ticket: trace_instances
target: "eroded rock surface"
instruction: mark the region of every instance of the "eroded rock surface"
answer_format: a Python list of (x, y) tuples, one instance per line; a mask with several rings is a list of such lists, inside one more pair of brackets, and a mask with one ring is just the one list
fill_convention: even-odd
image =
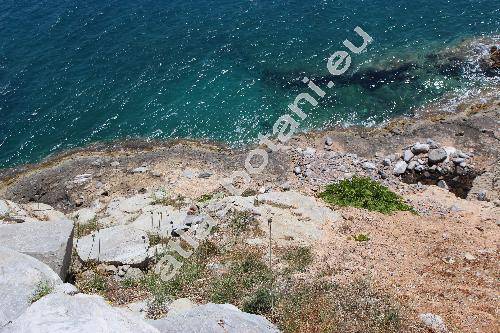
[[(45, 264), (30, 256), (20, 253), (8, 248), (0, 247), (0, 328), (12, 321), (22, 314), (29, 306), (40, 285), (44, 284), (49, 287), (55, 287), (62, 284), (60, 277)], [(6, 329), (5, 332), (11, 332)]]
[(0, 225), (0, 245), (34, 257), (51, 267), (62, 279), (66, 278), (71, 258), (72, 249), (73, 227), (73, 222), (65, 219), (55, 221), (51, 220), (47, 221), (31, 220), (20, 223), (10, 223)]
[(228, 304), (210, 304), (199, 306), (178, 315), (170, 316), (160, 320), (150, 321), (150, 323), (158, 329), (162, 333), (196, 333), (200, 332), (207, 333), (278, 333), (279, 331), (275, 326), (262, 316), (250, 314), (241, 311), (232, 305)]
[(116, 227), (104, 228), (82, 238), (78, 239), (76, 246), (77, 253), (81, 260), (86, 261), (94, 261), (112, 264), (145, 265), (147, 258), (147, 253), (149, 246), (149, 241), (147, 233), (141, 230), (128, 226), (114, 226)]

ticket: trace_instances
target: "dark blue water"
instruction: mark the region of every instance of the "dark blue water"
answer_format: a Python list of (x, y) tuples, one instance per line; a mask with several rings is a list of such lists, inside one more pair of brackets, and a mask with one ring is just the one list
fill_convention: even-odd
[(327, 75), (326, 60), (334, 51), (344, 48), (341, 42), (346, 38), (357, 40), (353, 28), (359, 25), (375, 39), (364, 54), (354, 57), (352, 67), (317, 108), (308, 110), (309, 116), (300, 126), (305, 130), (340, 124), (373, 124), (397, 115), (410, 113), (414, 108), (446, 95), (463, 92), (482, 79), (447, 63), (437, 66), (432, 55), (460, 43), (463, 39), (497, 35), (500, 0), (439, 0), (263, 1), (221, 0), (171, 1), (125, 0), (51, 1), (1, 0), (0, 5), (0, 167), (36, 161), (54, 152), (96, 141), (128, 137), (173, 138), (183, 137), (212, 139), (233, 144), (255, 141), (258, 132), (267, 133), (295, 96), (307, 88), (298, 80), (305, 75), (321, 81)]

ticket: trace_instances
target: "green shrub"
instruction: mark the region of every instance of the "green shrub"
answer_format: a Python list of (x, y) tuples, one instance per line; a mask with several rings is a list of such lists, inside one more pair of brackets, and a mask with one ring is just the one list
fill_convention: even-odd
[(373, 211), (377, 211), (385, 214), (389, 214), (395, 211), (410, 211), (415, 213), (415, 209), (404, 202), (403, 198), (381, 184), (366, 177), (355, 177), (351, 179), (328, 185), (325, 190), (319, 195), (325, 202), (340, 206), (350, 206), (367, 209)]
[(360, 235), (356, 235), (353, 237), (355, 241), (361, 242), (365, 242), (370, 240), (369, 236), (364, 234), (358, 234)]

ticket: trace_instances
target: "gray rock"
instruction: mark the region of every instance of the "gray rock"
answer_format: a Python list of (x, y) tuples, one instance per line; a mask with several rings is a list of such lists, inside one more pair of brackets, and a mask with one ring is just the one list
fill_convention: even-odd
[(428, 144), (418, 143), (418, 142), (414, 144), (411, 149), (414, 154), (417, 154), (426, 153), (429, 151), (430, 147), (430, 145)]
[(307, 147), (303, 152), (302, 154), (307, 157), (314, 156), (316, 153), (316, 149), (315, 149), (311, 147)]
[(399, 175), (401, 175), (405, 173), (408, 165), (405, 161), (398, 161), (395, 166), (394, 169), (394, 174)]
[(443, 180), (439, 180), (437, 184), (438, 187), (448, 190), (449, 189), (447, 183)]
[(424, 325), (430, 330), (435, 333), (444, 333), (448, 332), (448, 331), (445, 324), (443, 320), (440, 316), (432, 314), (433, 313), (424, 313), (426, 314), (421, 314), (420, 313), (419, 318)]
[(386, 166), (390, 166), (392, 161), (391, 160), (390, 158), (385, 158), (383, 161), (383, 165)]
[(300, 166), (296, 166), (294, 169), (294, 173), (297, 175), (301, 174), (301, 170)]
[(283, 191), (287, 191), (290, 190), (291, 186), (289, 182), (285, 182), (281, 184), (281, 188)]
[(419, 163), (415, 161), (411, 161), (408, 165), (407, 169), (410, 170), (414, 170), (415, 168), (418, 164)]
[(79, 293), (79, 291), (77, 287), (69, 283), (64, 283), (55, 286), (53, 292), (56, 293), (61, 293), (69, 295), (74, 295), (78, 293)]
[(0, 247), (0, 327), (2, 327), (22, 314), (29, 306), (33, 297), (36, 293), (38, 288), (41, 284), (45, 284), (50, 287), (55, 287), (63, 283), (59, 276), (49, 267), (45, 264), (32, 257), (4, 247)]
[(145, 173), (149, 171), (149, 168), (144, 166), (143, 166), (136, 168), (130, 171), (134, 174)]
[(431, 139), (427, 139), (427, 144), (429, 145), (430, 149), (435, 149), (439, 148), (439, 146), (435, 141)]
[(212, 175), (212, 173), (208, 172), (201, 172), (198, 176), (198, 177), (203, 179), (210, 178)]
[(333, 140), (332, 138), (328, 136), (329, 137), (326, 137), (325, 141), (325, 145), (329, 146), (333, 145)]
[(487, 201), (487, 192), (484, 190), (480, 190), (477, 194), (477, 199), (480, 201)]
[(403, 159), (405, 162), (409, 162), (414, 156), (414, 155), (411, 150), (405, 150), (403, 153)]
[(147, 260), (147, 253), (149, 246), (149, 241), (147, 233), (141, 230), (128, 226), (117, 226), (103, 229), (102, 229), (78, 240), (76, 248), (78, 255), (84, 262), (93, 261), (101, 262), (118, 265), (122, 264), (135, 265), (144, 265)]
[(429, 153), (428, 159), (430, 164), (434, 164), (439, 163), (445, 160), (447, 160), (446, 159), (448, 155), (446, 150), (442, 148), (437, 148), (439, 149), (431, 149)]
[(159, 320), (149, 322), (158, 329), (162, 333), (197, 333), (201, 332), (206, 333), (278, 333), (279, 331), (275, 326), (264, 317), (243, 312), (232, 305), (228, 304), (209, 304), (199, 306), (174, 316), (172, 316)]
[(0, 245), (31, 256), (41, 261), (46, 264), (58, 274), (63, 280), (66, 278), (71, 258), (73, 233), (73, 222), (69, 220), (61, 220), (57, 221), (47, 221), (27, 222), (15, 224), (8, 224), (0, 225)]
[(467, 154), (462, 152), (459, 152), (458, 155), (459, 158), (469, 159), (471, 157)]
[(128, 269), (123, 277), (125, 279), (135, 280), (139, 280), (144, 277), (144, 274), (141, 269), (132, 267)]
[(414, 170), (417, 172), (421, 172), (425, 170), (426, 170), (426, 166), (424, 165), (418, 164), (420, 165), (416, 165)]
[(110, 163), (110, 166), (113, 167), (118, 167), (120, 164), (120, 162), (116, 161), (114, 161)]
[(100, 332), (141, 333), (158, 333), (158, 330), (128, 311), (111, 307), (102, 297), (95, 295), (78, 294), (74, 296), (59, 293), (48, 295), (30, 306), (26, 311), (11, 324), (5, 328), (5, 332), (14, 333), (67, 333)]
[(368, 170), (374, 170), (376, 169), (376, 165), (374, 163), (370, 162), (364, 162), (362, 165), (363, 169)]

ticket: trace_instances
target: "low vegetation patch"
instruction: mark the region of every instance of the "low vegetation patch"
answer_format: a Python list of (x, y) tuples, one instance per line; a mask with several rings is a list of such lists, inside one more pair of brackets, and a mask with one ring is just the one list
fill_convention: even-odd
[(356, 176), (351, 179), (347, 179), (327, 186), (324, 192), (319, 195), (325, 202), (339, 206), (349, 206), (367, 209), (373, 211), (377, 211), (385, 214), (389, 214), (398, 211), (410, 211), (415, 213), (414, 208), (404, 202), (403, 198), (386, 187), (381, 184), (366, 177), (358, 177)]
[(36, 290), (30, 300), (31, 304), (39, 300), (43, 297), (49, 294), (53, 291), (53, 287), (51, 283), (47, 281), (42, 281), (37, 284)]
[(263, 233), (256, 218), (255, 218), (251, 212), (245, 212), (236, 212), (231, 214), (229, 218), (229, 223), (228, 225), (230, 233), (234, 236), (240, 236), (244, 234), (251, 236), (259, 236), (263, 235)]
[(89, 234), (100, 229), (100, 226), (97, 218), (93, 218), (93, 219), (84, 224), (80, 223), (76, 223), (76, 237), (79, 238), (89, 235)]
[(282, 259), (286, 261), (288, 265), (288, 270), (293, 273), (296, 272), (304, 272), (309, 265), (312, 264), (314, 258), (312, 253), (310, 247), (293, 247), (295, 248), (286, 249), (285, 253), (282, 255)]
[(376, 333), (406, 332), (402, 324), (401, 309), (393, 300), (373, 289), (369, 282), (356, 281), (348, 285), (338, 285), (313, 279), (309, 282), (298, 283), (291, 288), (282, 292), (278, 297), (274, 312), (269, 315), (278, 325), (283, 332), (291, 333), (314, 332), (345, 333), (351, 332)]
[(90, 272), (78, 280), (77, 287), (81, 292), (91, 294), (99, 294), (104, 295), (108, 289), (108, 285), (106, 277), (101, 275), (96, 272)]
[(200, 196), (197, 200), (197, 202), (202, 203), (204, 203), (210, 201), (213, 197), (215, 195), (211, 194), (204, 194)]
[(360, 242), (366, 242), (370, 240), (369, 236), (365, 234), (357, 234), (359, 235), (354, 235), (353, 237), (355, 241)]
[(174, 197), (170, 197), (165, 194), (164, 195), (157, 197), (153, 197), (153, 200), (152, 205), (171, 206), (175, 208), (181, 208), (184, 206), (185, 198), (184, 196), (178, 195)]

